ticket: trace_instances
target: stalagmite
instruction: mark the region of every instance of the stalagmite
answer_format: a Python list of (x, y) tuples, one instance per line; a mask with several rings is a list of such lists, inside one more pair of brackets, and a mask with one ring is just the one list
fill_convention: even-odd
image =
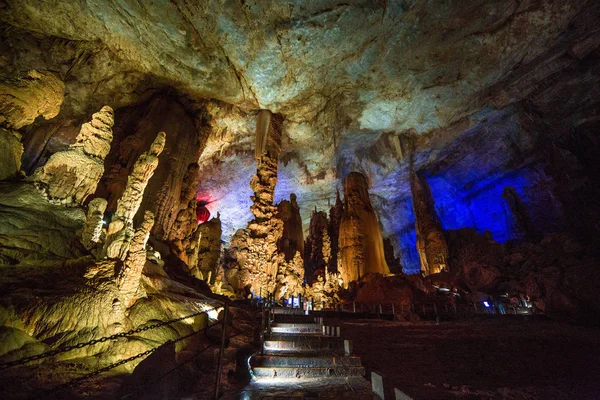
[(382, 235), (378, 220), (369, 198), (367, 181), (364, 175), (357, 172), (351, 172), (344, 180), (344, 212), (340, 223), (339, 244), (343, 273), (342, 277), (345, 285), (360, 278), (367, 274), (372, 273), (389, 274), (389, 269), (385, 260)]
[(134, 165), (132, 173), (128, 178), (127, 185), (122, 196), (117, 203), (117, 208), (108, 227), (107, 237), (104, 249), (105, 253), (108, 258), (115, 258), (124, 259), (133, 236), (133, 219), (141, 204), (143, 197), (144, 191), (157, 166), (159, 161), (158, 157), (164, 148), (166, 137), (165, 132), (159, 132), (148, 152), (142, 154)]
[[(199, 225), (194, 233), (193, 238), (188, 257), (191, 274), (199, 279), (203, 279), (209, 277), (216, 277), (219, 266), (219, 258), (221, 254), (221, 242), (222, 230), (220, 216), (218, 213), (217, 216)], [(210, 282), (210, 278), (205, 279)]]
[(293, 259), (297, 252), (304, 253), (304, 242), (302, 224), (302, 220), (300, 214), (300, 210), (296, 199), (296, 195), (292, 193), (289, 201), (285, 200), (281, 201), (278, 205), (278, 216), (283, 222), (283, 233), (281, 238), (278, 243), (278, 250), (285, 254), (286, 261), (289, 261)]
[(83, 124), (74, 144), (65, 151), (54, 153), (45, 165), (34, 172), (33, 179), (42, 192), (47, 195), (49, 199), (67, 205), (81, 205), (89, 195), (93, 194), (104, 172), (104, 160), (109, 152), (112, 139), (112, 128), (114, 121), (113, 111), (109, 106), (105, 106), (97, 113), (93, 114), (91, 122)]
[(338, 272), (339, 235), (339, 229), (341, 220), (343, 213), (343, 204), (338, 190), (336, 190), (336, 201), (334, 206), (330, 208), (329, 215), (328, 232), (330, 240), (331, 251), (328, 266), (329, 271), (334, 272)]
[[(253, 192), (251, 211), (254, 217), (246, 229), (240, 230), (233, 236), (229, 255), (233, 258), (230, 262), (231, 266), (227, 272), (227, 280), (238, 291), (252, 291), (256, 294), (263, 293), (275, 293), (277, 286), (277, 276), (281, 274), (280, 265), (286, 261), (283, 253), (279, 253), (277, 245), (283, 234), (284, 222), (277, 215), (277, 206), (273, 205), (275, 187), (277, 183), (277, 175), (278, 159), (281, 142), (282, 118), (277, 115), (271, 115), (265, 140), (260, 139), (260, 135), (257, 135), (257, 154), (261, 154), (257, 161), (257, 171), (251, 181), (250, 185)], [(264, 151), (258, 147), (264, 146)]]
[(448, 249), (442, 226), (435, 212), (433, 199), (428, 185), (424, 177), (417, 173), (411, 171), (410, 180), (414, 212), (416, 221), (415, 223), (417, 240), (417, 249), (420, 257), (421, 267), (421, 271), (426, 275), (438, 273), (447, 269)]
[(104, 223), (103, 218), (107, 203), (106, 199), (100, 198), (94, 198), (88, 205), (88, 209), (86, 221), (81, 234), (81, 243), (89, 250), (95, 247), (100, 242), (103, 224)]
[(305, 260), (306, 281), (312, 282), (316, 278), (315, 274), (318, 271), (324, 272), (327, 266), (327, 261), (324, 256), (324, 233), (326, 233), (328, 224), (327, 215), (324, 211), (312, 213), (306, 245)]
[(128, 307), (134, 302), (136, 293), (138, 292), (139, 284), (143, 268), (146, 261), (146, 244), (150, 235), (150, 231), (154, 223), (154, 214), (150, 211), (146, 211), (144, 215), (144, 219), (140, 227), (136, 229), (132, 239), (123, 265), (117, 276), (117, 286), (120, 292), (121, 298), (121, 303)]

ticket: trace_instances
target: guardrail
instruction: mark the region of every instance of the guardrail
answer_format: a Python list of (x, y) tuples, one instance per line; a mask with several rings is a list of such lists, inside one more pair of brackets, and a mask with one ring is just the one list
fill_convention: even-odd
[[(141, 358), (146, 357), (162, 348), (192, 337), (206, 331), (211, 327), (222, 324), (219, 356), (215, 379), (214, 398), (218, 400), (220, 396), (221, 376), (225, 343), (231, 338), (248, 332), (252, 328), (237, 333), (231, 336), (227, 336), (227, 321), (230, 311), (230, 306), (227, 301), (223, 306), (219, 306), (197, 312), (181, 317), (144, 326), (120, 333), (72, 345), (62, 347), (35, 355), (8, 362), (0, 363), (0, 371), (58, 355), (74, 350), (122, 338), (126, 338), (135, 334), (166, 326), (194, 317), (216, 310), (223, 307), (223, 316), (221, 320), (211, 324), (207, 321), (207, 325), (203, 328), (186, 335), (165, 342), (155, 347), (125, 359), (121, 360), (56, 386), (51, 389), (42, 391), (29, 398), (31, 399), (44, 399), (58, 394), (69, 388), (74, 387), (89, 379)], [(157, 383), (184, 365), (195, 359), (204, 352), (216, 344), (212, 343), (196, 352), (193, 356), (179, 364), (155, 379), (155, 383)], [(129, 399), (143, 389), (139, 388), (133, 392), (124, 395), (121, 399)]]

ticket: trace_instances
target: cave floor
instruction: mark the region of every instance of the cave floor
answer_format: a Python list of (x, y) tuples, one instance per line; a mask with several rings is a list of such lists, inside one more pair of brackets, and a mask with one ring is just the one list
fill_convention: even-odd
[(522, 317), (504, 316), (462, 321), (443, 322), (438, 325), (433, 322), (410, 323), (393, 321), (326, 319), (326, 324), (341, 326), (342, 336), (353, 341), (355, 354), (360, 356), (368, 374), (373, 370), (384, 376), (386, 391), (396, 387), (415, 399), (600, 399), (600, 328), (582, 327), (547, 321), (526, 320)]

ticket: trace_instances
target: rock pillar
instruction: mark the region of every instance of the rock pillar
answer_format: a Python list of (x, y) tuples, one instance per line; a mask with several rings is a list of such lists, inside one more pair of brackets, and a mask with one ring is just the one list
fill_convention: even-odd
[(93, 194), (104, 172), (104, 160), (109, 153), (112, 139), (112, 128), (114, 121), (113, 109), (105, 105), (98, 113), (93, 114), (91, 122), (83, 124), (74, 144), (65, 151), (54, 153), (45, 165), (34, 172), (33, 179), (42, 192), (47, 195), (49, 199), (67, 205), (81, 205), (89, 195)]
[[(327, 267), (331, 250), (329, 239), (327, 232), (328, 223), (327, 214), (322, 211), (320, 212), (314, 211), (311, 216), (309, 231), (309, 236), (307, 237), (305, 255), (305, 276), (308, 282), (311, 283), (318, 278), (314, 275), (317, 271), (321, 271), (319, 275), (323, 275)], [(327, 262), (325, 259), (324, 248), (326, 236), (327, 236), (328, 254)]]
[(285, 200), (281, 201), (278, 205), (278, 210), (277, 214), (279, 219), (283, 220), (283, 232), (278, 244), (278, 250), (284, 253), (286, 261), (294, 260), (293, 259), (297, 252), (304, 255), (304, 242), (302, 224), (299, 207), (296, 200), (296, 195), (292, 193), (289, 201)]
[(370, 202), (366, 177), (359, 172), (351, 172), (344, 180), (343, 184), (344, 190), (344, 211), (340, 222), (339, 243), (342, 271), (342, 277), (345, 286), (367, 274), (372, 273), (388, 274), (389, 270), (385, 258), (382, 235), (377, 216)]
[(159, 132), (156, 138), (147, 152), (141, 155), (135, 164), (132, 172), (128, 179), (127, 184), (122, 196), (118, 201), (116, 210), (108, 227), (107, 237), (104, 249), (107, 257), (112, 258), (117, 258), (124, 260), (129, 244), (133, 237), (133, 219), (139, 208), (142, 202), (144, 191), (157, 166), (159, 161), (158, 157), (165, 146), (166, 136), (165, 132)]
[(154, 223), (154, 214), (150, 211), (146, 211), (141, 226), (135, 232), (131, 241), (128, 252), (123, 265), (117, 276), (117, 286), (121, 295), (121, 302), (127, 308), (131, 306), (135, 300), (135, 296), (139, 289), (139, 283), (146, 260), (146, 246), (150, 233), (150, 231)]
[(88, 210), (85, 224), (81, 233), (81, 241), (85, 248), (89, 250), (95, 247), (100, 241), (102, 232), (104, 211), (105, 212), (107, 204), (106, 200), (102, 198), (94, 198), (88, 205)]
[(410, 182), (412, 194), (413, 206), (416, 220), (415, 224), (417, 240), (417, 249), (420, 257), (421, 267), (421, 271), (426, 275), (438, 273), (447, 269), (448, 249), (442, 226), (435, 212), (434, 203), (429, 186), (424, 177), (417, 173), (412, 172), (410, 176)]

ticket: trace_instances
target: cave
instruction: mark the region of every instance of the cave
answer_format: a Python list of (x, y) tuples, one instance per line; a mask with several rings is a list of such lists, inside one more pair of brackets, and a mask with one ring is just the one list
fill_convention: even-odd
[(282, 398), (511, 399), (591, 399), (600, 397), (600, 296), (600, 30), (600, 2), (591, 0), (376, 0), (339, 1), (255, 0), (136, 2), (5, 0), (0, 6), (0, 393), (2, 399), (252, 399)]

